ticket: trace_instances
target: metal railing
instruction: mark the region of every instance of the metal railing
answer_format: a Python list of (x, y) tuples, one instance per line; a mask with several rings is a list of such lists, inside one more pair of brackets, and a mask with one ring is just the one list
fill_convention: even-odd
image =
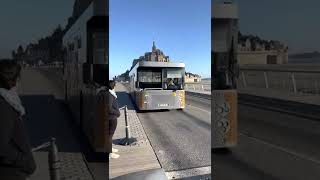
[(211, 90), (211, 83), (203, 83), (199, 82), (201, 83), (186, 83), (185, 86), (185, 90), (198, 91), (206, 91), (210, 92)]
[(320, 95), (320, 71), (316, 70), (296, 70), (292, 69), (290, 70), (270, 68), (244, 68), (240, 70), (240, 75), (238, 81), (238, 88), (262, 88), (278, 90), (297, 94), (300, 93), (309, 94), (313, 94)]

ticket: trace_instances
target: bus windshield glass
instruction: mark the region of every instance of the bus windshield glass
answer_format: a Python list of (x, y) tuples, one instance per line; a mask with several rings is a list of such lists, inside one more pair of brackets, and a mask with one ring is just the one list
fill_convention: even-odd
[(139, 88), (162, 88), (162, 83), (161, 78), (162, 74), (161, 70), (152, 70), (140, 69), (142, 70), (138, 70), (138, 76)]
[(164, 70), (164, 80), (163, 78), (164, 85), (164, 89), (173, 90), (182, 90), (184, 86), (184, 81), (183, 76), (184, 78), (184, 72), (182, 68), (168, 68)]

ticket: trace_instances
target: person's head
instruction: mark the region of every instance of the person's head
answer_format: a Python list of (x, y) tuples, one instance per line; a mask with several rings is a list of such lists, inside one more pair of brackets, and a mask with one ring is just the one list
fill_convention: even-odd
[(114, 80), (110, 80), (109, 83), (109, 89), (113, 90), (115, 88), (116, 82)]
[(16, 86), (19, 76), (20, 78), (21, 67), (17, 62), (9, 59), (3, 59), (1, 60), (0, 61), (0, 88), (11, 89), (11, 88)]

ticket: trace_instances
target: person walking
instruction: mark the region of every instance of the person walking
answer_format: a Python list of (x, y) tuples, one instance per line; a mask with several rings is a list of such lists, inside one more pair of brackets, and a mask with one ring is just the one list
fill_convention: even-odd
[(0, 180), (26, 180), (28, 176), (34, 173), (36, 169), (36, 164), (33, 155), (31, 151), (31, 147), (22, 117), (25, 115), (25, 110), (17, 93), (17, 83), (20, 76), (21, 66), (14, 61), (9, 59), (7, 60), (0, 60), (0, 116), (1, 114), (0, 123)]
[(115, 153), (119, 151), (118, 150), (114, 148), (112, 148), (112, 139), (116, 129), (117, 125), (117, 118), (120, 117), (120, 113), (117, 100), (117, 96), (116, 93), (114, 89), (116, 85), (116, 83), (114, 80), (110, 80), (109, 83), (109, 87), (108, 106), (109, 132), (109, 140), (110, 144), (109, 149), (110, 154), (109, 155), (109, 159), (112, 158), (118, 158), (121, 156)]

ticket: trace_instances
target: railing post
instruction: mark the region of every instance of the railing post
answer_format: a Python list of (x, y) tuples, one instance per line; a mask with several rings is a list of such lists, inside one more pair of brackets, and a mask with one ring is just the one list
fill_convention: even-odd
[(244, 88), (247, 86), (245, 75), (245, 73), (243, 71), (241, 72), (243, 84)]
[(291, 76), (293, 87), (294, 92), (296, 95), (297, 91), (296, 83), (295, 79), (294, 72), (293, 73), (292, 71)]
[(267, 88), (269, 88), (268, 80), (267, 73), (268, 72), (264, 72), (265, 86)]
[(60, 162), (58, 154), (58, 149), (56, 143), (55, 144), (56, 139), (54, 138), (51, 139), (51, 144), (48, 156), (49, 170), (50, 176), (50, 180), (60, 180)]

